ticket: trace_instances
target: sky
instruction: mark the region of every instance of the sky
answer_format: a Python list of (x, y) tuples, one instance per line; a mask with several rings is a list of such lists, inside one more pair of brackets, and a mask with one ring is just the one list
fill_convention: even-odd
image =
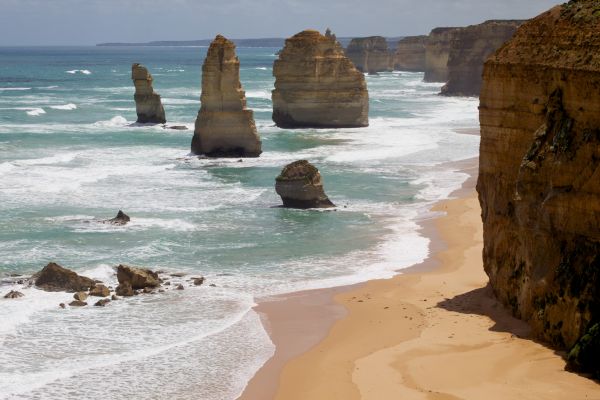
[(212, 38), (219, 33), (231, 38), (287, 37), (308, 28), (324, 31), (327, 26), (340, 37), (353, 37), (377, 35), (398, 36), (425, 34), (437, 26), (462, 26), (479, 23), (489, 19), (525, 19), (533, 17), (563, 1), (548, 0), (228, 0), (0, 0), (0, 46), (43, 45), (92, 45), (104, 42), (144, 42), (156, 40), (191, 40)]

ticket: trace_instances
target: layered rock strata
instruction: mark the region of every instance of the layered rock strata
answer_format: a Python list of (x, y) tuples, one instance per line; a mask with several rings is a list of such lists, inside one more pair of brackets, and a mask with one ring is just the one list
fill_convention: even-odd
[(219, 34), (211, 44), (202, 68), (202, 84), (201, 107), (197, 117), (191, 147), (192, 152), (196, 154), (204, 154), (210, 157), (258, 157), (261, 153), (261, 142), (257, 132), (252, 110), (247, 109), (245, 93), (241, 86), (239, 73), (240, 63), (235, 51), (235, 44)]
[(424, 82), (447, 82), (448, 78), (448, 63), (450, 52), (452, 42), (455, 36), (462, 28), (452, 27), (446, 28), (436, 28), (432, 30), (427, 41), (425, 57), (425, 69)]
[(272, 93), (273, 107), (273, 120), (279, 127), (288, 128), (315, 127), (313, 128), (361, 127), (368, 126), (368, 94), (364, 75), (354, 67), (353, 63), (347, 58), (341, 46), (336, 40), (334, 35), (325, 36), (314, 30), (306, 30), (289, 38), (274, 64), (275, 88)]
[(421, 36), (412, 36), (404, 38), (398, 42), (393, 58), (393, 68), (400, 71), (421, 72), (425, 71), (426, 51), (426, 45), (428, 40), (428, 36), (423, 35)]
[(281, 196), (284, 207), (305, 209), (314, 208), (326, 208), (335, 207), (324, 192), (323, 184), (321, 176), (317, 168), (305, 160), (299, 160), (285, 166), (276, 180), (275, 190)]
[(382, 35), (362, 38), (353, 38), (346, 49), (346, 55), (353, 63), (358, 70), (362, 72), (374, 73), (391, 70), (391, 56), (386, 39)]
[(448, 81), (442, 89), (442, 95), (478, 96), (481, 88), (483, 66), (487, 58), (491, 55), (513, 36), (517, 29), (525, 21), (509, 20), (491, 20), (478, 25), (474, 25), (461, 29), (454, 33), (451, 43), (447, 65), (448, 73)]
[(569, 362), (571, 368), (600, 373), (598, 325), (600, 318), (600, 41), (600, 2), (592, 0), (579, 0), (556, 7), (521, 26), (513, 38), (485, 63), (480, 100), (481, 141), (480, 154), (480, 173), (477, 186), (484, 225), (484, 266), (496, 295), (516, 316), (529, 322), (536, 337), (560, 348), (572, 349)]
[(137, 123), (166, 123), (165, 112), (162, 104), (160, 95), (154, 92), (152, 84), (153, 80), (152, 76), (146, 68), (140, 64), (134, 63), (132, 66), (132, 78), (135, 88), (135, 92), (134, 97), (136, 105)]

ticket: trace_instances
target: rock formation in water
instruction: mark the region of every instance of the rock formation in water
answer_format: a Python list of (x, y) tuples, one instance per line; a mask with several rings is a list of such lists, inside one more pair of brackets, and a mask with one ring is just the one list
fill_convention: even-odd
[(201, 108), (196, 119), (195, 132), (192, 140), (191, 151), (196, 154), (204, 154), (210, 157), (258, 157), (261, 152), (261, 142), (257, 132), (252, 111), (246, 108), (246, 100), (245, 93), (241, 86), (239, 73), (240, 63), (235, 51), (234, 43), (218, 34), (210, 46), (202, 68), (202, 83)]
[(132, 78), (135, 88), (135, 92), (134, 97), (136, 105), (137, 123), (166, 123), (165, 112), (162, 104), (160, 95), (154, 92), (152, 84), (153, 80), (152, 76), (145, 67), (136, 63), (132, 65)]
[(483, 66), (487, 58), (491, 55), (513, 36), (517, 29), (525, 21), (509, 20), (491, 20), (478, 25), (473, 25), (462, 29), (456, 32), (451, 43), (449, 56), (447, 65), (448, 69), (448, 81), (442, 89), (442, 95), (478, 96), (481, 88)]
[(425, 35), (421, 36), (412, 36), (404, 38), (398, 42), (393, 58), (393, 65), (394, 69), (402, 71), (421, 72), (425, 71), (426, 47), (428, 36)]
[(368, 126), (368, 94), (364, 75), (354, 67), (353, 63), (347, 58), (341, 46), (335, 39), (334, 35), (325, 36), (314, 30), (306, 30), (289, 38), (274, 64), (275, 88), (272, 93), (273, 107), (273, 120), (279, 127), (288, 128), (312, 127), (316, 128), (337, 127), (361, 127)]
[(596, 0), (578, 0), (555, 8), (522, 25), (513, 38), (485, 63), (480, 100), (481, 141), (478, 189), (484, 226), (484, 266), (496, 295), (518, 317), (528, 321), (537, 337), (559, 348), (570, 349), (569, 368), (600, 373), (600, 246), (600, 50), (600, 3)]
[(119, 265), (117, 268), (117, 278), (120, 285), (130, 285), (132, 289), (143, 289), (147, 287), (158, 287), (160, 284), (158, 274), (148, 269), (137, 268), (124, 265)]
[(450, 27), (448, 28), (436, 28), (432, 30), (427, 41), (425, 59), (425, 71), (424, 82), (447, 82), (448, 76), (448, 68), (447, 66), (452, 42), (456, 34), (464, 28)]
[(24, 294), (18, 291), (12, 290), (10, 292), (5, 295), (4, 296), (5, 299), (14, 299), (24, 297)]
[(325, 194), (321, 176), (317, 168), (305, 160), (298, 160), (284, 167), (280, 174), (276, 179), (275, 189), (282, 199), (284, 207), (305, 209), (312, 208), (330, 208), (335, 206)]
[(86, 291), (96, 284), (94, 280), (79, 275), (73, 271), (62, 267), (60, 265), (51, 262), (38, 273), (34, 277), (36, 286), (41, 289), (47, 291), (62, 291), (71, 292)]
[(113, 225), (121, 226), (126, 225), (129, 221), (130, 223), (130, 217), (121, 210), (119, 210), (115, 218), (101, 221), (100, 222)]
[(357, 69), (363, 72), (374, 73), (391, 70), (391, 56), (386, 39), (382, 35), (362, 38), (353, 38), (346, 49), (346, 55), (354, 64)]

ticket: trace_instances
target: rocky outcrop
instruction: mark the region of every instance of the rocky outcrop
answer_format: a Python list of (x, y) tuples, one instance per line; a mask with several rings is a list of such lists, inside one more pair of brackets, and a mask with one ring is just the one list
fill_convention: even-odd
[(196, 154), (204, 154), (210, 157), (258, 157), (261, 152), (261, 142), (257, 132), (252, 110), (247, 109), (245, 93), (241, 86), (239, 73), (240, 63), (235, 51), (235, 44), (219, 34), (211, 44), (202, 68), (202, 83), (201, 108), (196, 119), (195, 130), (191, 147), (192, 152)]
[(96, 284), (92, 279), (78, 275), (78, 274), (55, 263), (50, 263), (34, 276), (35, 280), (35, 285), (39, 288), (46, 291), (62, 291), (71, 292), (86, 291)]
[(280, 174), (276, 179), (275, 189), (282, 199), (284, 207), (305, 209), (314, 208), (329, 208), (335, 206), (325, 194), (321, 176), (317, 168), (305, 160), (298, 160), (284, 167)]
[(393, 66), (395, 70), (415, 72), (421, 72), (425, 71), (426, 50), (426, 46), (429, 36), (423, 35), (421, 36), (412, 36), (404, 38), (398, 42), (393, 58)]
[(109, 288), (102, 284), (97, 284), (90, 290), (89, 294), (90, 296), (101, 297), (106, 297), (110, 296), (110, 292)]
[(455, 35), (463, 28), (451, 27), (437, 28), (432, 30), (427, 41), (425, 59), (425, 69), (424, 82), (447, 82), (448, 78), (448, 68), (447, 66), (449, 58), (451, 45)]
[(364, 75), (354, 67), (353, 63), (347, 58), (341, 46), (336, 40), (334, 35), (325, 36), (314, 30), (306, 30), (289, 38), (274, 64), (275, 88), (272, 93), (273, 107), (273, 120), (278, 127), (289, 128), (311, 127), (315, 128), (338, 127), (363, 127), (368, 125), (368, 94)]
[(120, 226), (126, 225), (130, 221), (130, 217), (121, 210), (119, 210), (117, 214), (114, 218), (102, 221), (100, 222), (113, 225)]
[(480, 154), (480, 173), (477, 186), (484, 225), (484, 266), (496, 295), (516, 316), (528, 321), (537, 337), (555, 346), (573, 350), (569, 360), (571, 368), (599, 372), (598, 349), (592, 358), (585, 349), (597, 349), (598, 332), (593, 329), (600, 320), (600, 111), (600, 4), (593, 0), (578, 0), (555, 8), (522, 25), (513, 38), (485, 63), (480, 101), (481, 141)]
[(483, 66), (487, 58), (491, 55), (513, 36), (517, 29), (525, 21), (509, 20), (491, 20), (478, 25), (473, 25), (459, 30), (454, 34), (451, 42), (449, 56), (447, 64), (448, 74), (448, 81), (442, 89), (442, 95), (478, 96), (481, 88)]
[(346, 49), (346, 55), (353, 63), (358, 70), (362, 72), (374, 73), (391, 70), (391, 56), (386, 39), (382, 35), (362, 38), (353, 38)]
[(10, 292), (5, 295), (4, 296), (5, 299), (14, 299), (24, 297), (24, 294), (18, 291), (12, 290)]
[(160, 95), (154, 92), (152, 84), (153, 80), (152, 76), (144, 66), (134, 63), (132, 66), (132, 78), (135, 88), (135, 92), (134, 97), (136, 105), (137, 123), (166, 123), (165, 112), (162, 104)]
[[(160, 285), (160, 282), (158, 274), (148, 269), (137, 268), (125, 265), (119, 265), (117, 268), (117, 278), (120, 285), (130, 285), (132, 289), (143, 289), (147, 287), (156, 287)], [(117, 295), (125, 295), (117, 292)]]
[(125, 282), (117, 286), (115, 291), (116, 295), (126, 297), (130, 297), (135, 295), (135, 293), (130, 283), (129, 282)]

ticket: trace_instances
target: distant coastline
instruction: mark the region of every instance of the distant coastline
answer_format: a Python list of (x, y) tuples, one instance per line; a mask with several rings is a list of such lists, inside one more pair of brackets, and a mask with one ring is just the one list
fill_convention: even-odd
[[(157, 47), (176, 46), (180, 47), (189, 46), (204, 46), (208, 47), (213, 39), (202, 39), (200, 40), (174, 41), (155, 41), (135, 43), (121, 42), (111, 42), (95, 44), (99, 47), (127, 47), (136, 46)], [(249, 39), (230, 39), (235, 43), (237, 47), (283, 47), (286, 38), (251, 38)], [(397, 42), (403, 38), (401, 35), (397, 37), (386, 37), (388, 45), (392, 49), (396, 47)], [(343, 47), (346, 47), (352, 39), (352, 37), (337, 37), (338, 41), (342, 44)]]

